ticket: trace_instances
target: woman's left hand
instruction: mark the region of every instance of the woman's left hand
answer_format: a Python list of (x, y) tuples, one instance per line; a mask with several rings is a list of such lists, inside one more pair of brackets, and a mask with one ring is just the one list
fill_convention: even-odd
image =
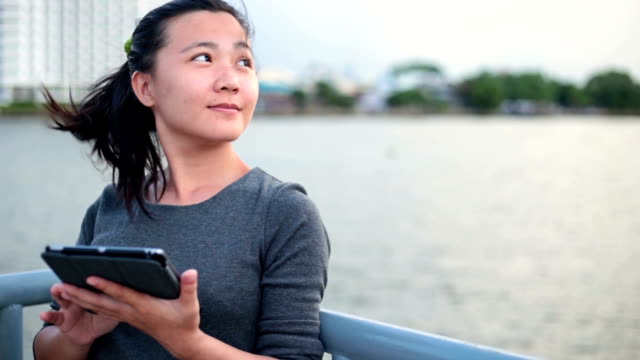
[(172, 300), (162, 299), (151, 296), (102, 278), (92, 276), (87, 279), (87, 283), (102, 291), (105, 294), (99, 294), (83, 289), (65, 284), (65, 293), (69, 296), (69, 300), (85, 308), (118, 321), (125, 322), (149, 335), (155, 339), (173, 355), (179, 358), (185, 345), (202, 334), (199, 329), (200, 319), (200, 309), (197, 294), (197, 271), (192, 269), (184, 272), (180, 279), (180, 298)]

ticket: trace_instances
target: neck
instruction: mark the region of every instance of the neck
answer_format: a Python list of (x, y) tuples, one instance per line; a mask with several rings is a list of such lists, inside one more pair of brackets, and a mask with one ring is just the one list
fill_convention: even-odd
[(158, 203), (178, 205), (186, 205), (198, 203), (210, 198), (232, 183), (239, 179), (250, 171), (250, 167), (237, 155), (230, 141), (204, 149), (200, 148), (192, 151), (177, 151), (171, 148), (165, 149), (165, 154), (168, 160), (167, 179), (165, 191), (161, 198), (154, 196), (150, 199), (155, 199)]

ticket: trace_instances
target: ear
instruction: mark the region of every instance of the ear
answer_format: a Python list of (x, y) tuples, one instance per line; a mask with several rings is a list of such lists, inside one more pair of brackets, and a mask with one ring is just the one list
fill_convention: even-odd
[(139, 101), (144, 105), (148, 107), (152, 107), (155, 103), (153, 95), (151, 89), (151, 75), (137, 71), (131, 76), (131, 85), (134, 92)]

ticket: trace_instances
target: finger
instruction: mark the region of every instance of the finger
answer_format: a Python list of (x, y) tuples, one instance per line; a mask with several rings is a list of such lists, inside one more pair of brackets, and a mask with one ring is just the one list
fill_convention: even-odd
[(65, 311), (70, 313), (76, 315), (80, 314), (86, 310), (73, 302), (70, 297), (69, 293), (64, 290), (60, 291), (60, 296), (54, 296), (54, 299), (60, 306), (59, 312)]
[(61, 307), (62, 308), (66, 308), (70, 306), (72, 304), (68, 301), (62, 298), (62, 296), (64, 287), (62, 284), (58, 283), (59, 284), (55, 284), (51, 287), (50, 292), (53, 298)]
[(124, 303), (133, 305), (137, 303), (141, 297), (149, 296), (148, 295), (134, 290), (125, 286), (119, 284), (96, 276), (92, 276), (87, 278), (86, 282), (92, 286), (113, 298), (118, 300)]
[(181, 275), (180, 282), (180, 301), (185, 304), (192, 304), (198, 302), (197, 291), (197, 282), (198, 274), (195, 269), (191, 269), (186, 271)]
[(123, 312), (127, 305), (107, 295), (101, 294), (97, 294), (91, 291), (75, 287), (73, 287), (64, 292), (68, 298), (69, 301), (85, 309), (93, 311), (100, 314), (109, 314), (110, 316)]
[(42, 321), (55, 325), (59, 325), (63, 323), (64, 321), (64, 316), (62, 312), (52, 311), (44, 311), (46, 312), (41, 312), (39, 317)]
[(78, 297), (71, 296), (71, 300), (75, 304), (82, 313), (87, 311), (92, 314), (95, 315), (114, 316), (117, 312), (113, 310), (114, 308), (113, 306), (105, 305), (104, 303), (98, 304), (94, 301), (88, 301)]
[(57, 302), (59, 304), (61, 309), (65, 309), (69, 308), (72, 304), (71, 302), (59, 296), (52, 296), (56, 303)]

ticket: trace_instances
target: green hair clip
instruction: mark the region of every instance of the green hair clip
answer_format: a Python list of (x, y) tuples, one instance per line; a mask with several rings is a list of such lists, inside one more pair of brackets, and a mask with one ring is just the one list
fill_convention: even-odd
[(125, 52), (127, 55), (131, 52), (132, 44), (132, 38), (129, 38), (124, 44), (124, 48)]

